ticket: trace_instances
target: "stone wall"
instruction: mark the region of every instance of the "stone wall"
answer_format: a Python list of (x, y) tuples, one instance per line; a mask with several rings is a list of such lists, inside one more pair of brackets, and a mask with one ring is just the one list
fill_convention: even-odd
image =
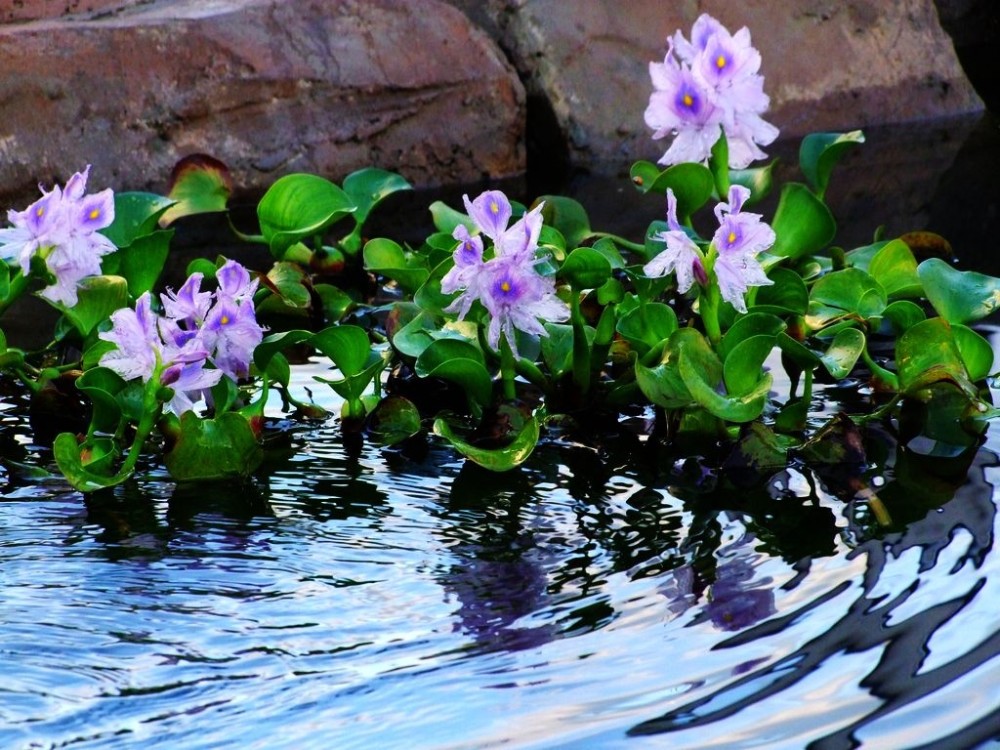
[(983, 105), (964, 75), (931, 0), (849, 0), (745, 0), (739, 4), (714, 0), (667, 3), (659, 0), (201, 0), (11, 0), (0, 12), (0, 206), (32, 196), (37, 181), (61, 180), (91, 162), (95, 183), (126, 189), (163, 190), (172, 165), (187, 153), (208, 152), (230, 165), (241, 189), (258, 192), (287, 171), (312, 171), (337, 179), (366, 164), (396, 170), (422, 187), (517, 175), (525, 169), (526, 84), (530, 99), (545, 110), (550, 131), (542, 137), (543, 148), (562, 149), (572, 164), (596, 168), (659, 156), (665, 146), (651, 140), (642, 118), (649, 94), (648, 61), (662, 59), (665, 38), (677, 28), (687, 29), (700, 12), (710, 12), (732, 29), (747, 25), (761, 54), (772, 106), (768, 117), (786, 136), (977, 112)]

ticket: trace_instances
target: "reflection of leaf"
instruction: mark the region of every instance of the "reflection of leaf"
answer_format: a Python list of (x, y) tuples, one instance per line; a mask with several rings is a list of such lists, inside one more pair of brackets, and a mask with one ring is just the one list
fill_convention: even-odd
[(376, 440), (384, 445), (394, 445), (418, 433), (421, 428), (421, 418), (417, 407), (409, 400), (400, 396), (391, 396), (382, 400), (369, 415), (369, 431)]

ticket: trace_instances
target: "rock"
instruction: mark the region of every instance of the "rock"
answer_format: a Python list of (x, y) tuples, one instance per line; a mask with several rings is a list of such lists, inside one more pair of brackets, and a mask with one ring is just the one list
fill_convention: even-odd
[(97, 13), (118, 11), (124, 7), (138, 4), (147, 0), (11, 0), (9, 7), (0, 8), (0, 24), (26, 22), (82, 14), (92, 15)]
[[(173, 164), (188, 153), (206, 152), (229, 164), (239, 188), (259, 192), (284, 173), (306, 170), (337, 179), (367, 164), (397, 171), (420, 186), (516, 175), (524, 170), (524, 91), (516, 75), (492, 42), (461, 13), (437, 0), (185, 0), (164, 0), (140, 4), (119, 1), (117, 13), (98, 12), (87, 18), (52, 18), (0, 28), (0, 198), (6, 206), (36, 196), (35, 183), (61, 180), (91, 162), (93, 187), (163, 190)], [(59, 6), (107, 9), (108, 2), (82, 0)], [(21, 12), (47, 8), (44, 2), (28, 0)]]
[(687, 34), (700, 11), (712, 14), (733, 31), (746, 25), (763, 57), (762, 71), (771, 100), (768, 118), (788, 138), (819, 130), (841, 130), (962, 114), (982, 110), (983, 105), (963, 73), (950, 40), (940, 26), (933, 0), (902, 0), (892, 3), (859, 0), (843, 3), (824, 0), (751, 0), (741, 3), (707, 0), (697, 3), (664, 3), (660, 0), (633, 0), (625, 6), (617, 0), (514, 0), (450, 0), (495, 34), (525, 80), (530, 96), (546, 97), (569, 146), (569, 161), (582, 166), (604, 161), (615, 165), (641, 158), (659, 158), (667, 144), (652, 142), (642, 117), (651, 91), (647, 62), (663, 58), (666, 37), (681, 28)]

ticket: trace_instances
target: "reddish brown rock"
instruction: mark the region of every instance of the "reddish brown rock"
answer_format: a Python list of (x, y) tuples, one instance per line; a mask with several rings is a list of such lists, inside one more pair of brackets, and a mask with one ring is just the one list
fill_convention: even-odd
[(16, 23), (78, 15), (116, 12), (128, 7), (151, 1), (149, 0), (5, 0), (0, 10), (0, 24)]
[(768, 119), (780, 128), (783, 136), (798, 136), (816, 130), (843, 130), (981, 111), (983, 105), (963, 73), (950, 40), (940, 26), (933, 0), (901, 0), (891, 3), (868, 0), (747, 0), (737, 3), (715, 0), (669, 4), (656, 0), (572, 0), (451, 0), (497, 37), (525, 79), (530, 92), (547, 99), (569, 144), (571, 161), (587, 165), (598, 159), (619, 162), (660, 156), (667, 145), (652, 142), (642, 118), (651, 89), (647, 62), (663, 58), (666, 37), (681, 28), (687, 34), (699, 12), (711, 13), (733, 31), (747, 25), (763, 58), (762, 69), (772, 104)]
[(98, 14), (89, 20), (55, 19), (0, 27), (0, 199), (30, 196), (38, 180), (64, 179), (89, 162), (95, 186), (162, 190), (174, 163), (187, 154), (204, 151), (230, 164), (238, 186), (257, 191), (289, 171), (311, 171), (336, 179), (361, 166), (372, 165), (397, 171), (421, 186), (517, 174), (523, 170), (524, 89), (493, 43), (454, 8), (434, 0), (176, 0), (135, 6), (117, 14)]

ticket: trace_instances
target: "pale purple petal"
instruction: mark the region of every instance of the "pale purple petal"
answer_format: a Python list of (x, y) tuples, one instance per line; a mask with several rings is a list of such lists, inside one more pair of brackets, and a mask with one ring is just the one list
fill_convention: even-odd
[(252, 279), (247, 269), (235, 260), (229, 260), (217, 271), (216, 277), (221, 293), (239, 302), (250, 299), (256, 290), (258, 283), (257, 279)]
[(470, 201), (467, 195), (462, 197), (468, 213), (482, 233), (494, 241), (496, 243), (505, 230), (512, 214), (512, 210), (509, 201), (503, 192), (494, 190), (484, 192), (474, 200)]

